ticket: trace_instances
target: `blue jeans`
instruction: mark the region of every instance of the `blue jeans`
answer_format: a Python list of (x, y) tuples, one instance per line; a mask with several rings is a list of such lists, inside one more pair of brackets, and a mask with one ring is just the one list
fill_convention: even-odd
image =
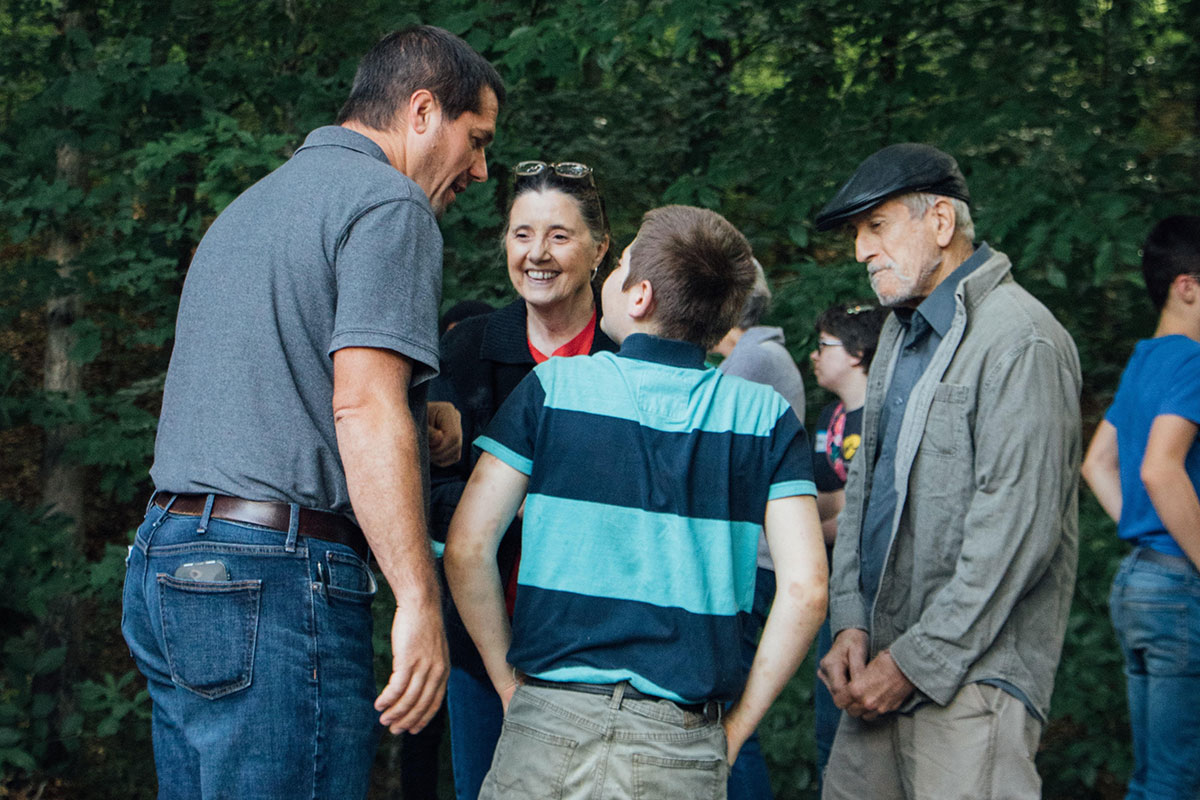
[[(823, 782), (823, 776), (837, 731), (842, 711), (836, 707), (831, 694), (823, 682), (817, 676), (814, 681), (813, 701), (814, 699), (817, 783), (819, 795)], [(831, 649), (832, 637), (829, 619), (827, 617), (818, 631), (816, 646), (816, 660), (818, 668), (820, 661)]]
[(1111, 616), (1125, 657), (1129, 708), (1136, 765), (1126, 794), (1127, 800), (1194, 800), (1200, 796), (1200, 575), (1187, 559), (1149, 555), (1144, 548), (1136, 548), (1123, 562), (1114, 580), (1110, 601)]
[(502, 704), (490, 681), (481, 681), (465, 670), (458, 667), (452, 667), (447, 688), (447, 702), (451, 734), (451, 751), (456, 800), (476, 800), (485, 777), (491, 766), (504, 719)]
[[(842, 712), (836, 706), (828, 689), (819, 677), (815, 677), (813, 697), (814, 702), (817, 784), (818, 796), (822, 789), (824, 772), (828, 762)], [(832, 635), (830, 621), (827, 617), (818, 631), (815, 656), (816, 664), (819, 669), (821, 659), (828, 653), (832, 645)], [(832, 547), (827, 545), (826, 550), (828, 564), (832, 567)]]
[[(747, 740), (741, 749), (738, 757), (730, 771), (727, 790), (729, 800), (770, 800), (773, 796), (767, 768), (757, 732), (755, 732)], [(751, 624), (744, 626), (741, 646), (744, 671), (748, 674), (757, 648), (758, 637), (771, 607), (776, 589), (775, 572), (760, 567), (757, 571)]]
[[(202, 517), (175, 515), (151, 505), (130, 550), (124, 589), (122, 631), (138, 666), (147, 679), (152, 703), (152, 732), (160, 800), (172, 799), (365, 797), (380, 728), (375, 710), (370, 607), (375, 591), (374, 577), (349, 546), (300, 537), (284, 532)], [(204, 580), (176, 576), (183, 565), (211, 563)]]

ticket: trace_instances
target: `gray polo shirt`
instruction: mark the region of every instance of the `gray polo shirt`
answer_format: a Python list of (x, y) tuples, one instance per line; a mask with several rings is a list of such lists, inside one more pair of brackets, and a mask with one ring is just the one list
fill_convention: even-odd
[(350, 502), (337, 445), (332, 412), (332, 353), (344, 347), (384, 348), (402, 354), (415, 363), (410, 405), (424, 435), (424, 383), (438, 371), (437, 315), (441, 289), (442, 238), (428, 200), (419, 186), (390, 165), (381, 149), (368, 138), (344, 128), (330, 125), (313, 131), (291, 159), (235, 199), (211, 226), (196, 251), (181, 296), (174, 348), (167, 376), (151, 475), (157, 489), (172, 492), (216, 493), (350, 513)]
[(881, 408), (879, 424), (880, 438), (873, 481), (862, 525), (860, 553), (860, 585), (867, 609), (871, 607), (878, 589), (891, 537), (893, 519), (896, 511), (895, 458), (899, 433), (910, 394), (932, 359), (935, 351), (950, 328), (955, 314), (955, 294), (958, 284), (993, 255), (990, 247), (984, 242), (974, 253), (939, 284), (915, 309), (898, 308), (893, 311), (905, 331), (900, 342), (900, 352), (894, 363), (885, 401)]

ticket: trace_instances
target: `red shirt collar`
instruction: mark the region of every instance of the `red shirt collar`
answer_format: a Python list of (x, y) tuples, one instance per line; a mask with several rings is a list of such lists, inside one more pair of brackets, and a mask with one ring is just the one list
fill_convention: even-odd
[(588, 322), (576, 336), (558, 348), (549, 356), (543, 354), (534, 346), (532, 342), (527, 340), (530, 353), (537, 364), (542, 363), (552, 356), (567, 356), (586, 355), (590, 353), (594, 340), (595, 332), (596, 312), (593, 308), (593, 312)]

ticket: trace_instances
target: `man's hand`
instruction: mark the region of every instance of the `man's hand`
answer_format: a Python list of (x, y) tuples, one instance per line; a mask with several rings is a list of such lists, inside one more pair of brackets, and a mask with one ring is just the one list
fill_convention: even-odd
[(914, 691), (915, 687), (901, 671), (891, 656), (889, 651), (885, 650), (869, 663), (851, 682), (847, 689), (852, 701), (844, 708), (850, 715), (867, 720), (873, 720), (884, 714), (896, 710)]
[(429, 401), (427, 405), (427, 425), (431, 464), (440, 467), (450, 466), (460, 460), (462, 446), (462, 436), (461, 417), (459, 412), (452, 403), (444, 401)]
[(382, 713), (379, 721), (395, 735), (403, 731), (415, 733), (423, 729), (441, 706), (449, 673), (449, 656), (440, 610), (436, 608), (415, 609), (398, 607), (392, 625), (393, 672), (387, 684), (375, 702), (374, 708)]
[(837, 707), (845, 709), (854, 701), (849, 691), (850, 684), (866, 667), (869, 643), (869, 638), (866, 631), (854, 627), (840, 631), (833, 643), (830, 650), (820, 662), (818, 675), (828, 688)]

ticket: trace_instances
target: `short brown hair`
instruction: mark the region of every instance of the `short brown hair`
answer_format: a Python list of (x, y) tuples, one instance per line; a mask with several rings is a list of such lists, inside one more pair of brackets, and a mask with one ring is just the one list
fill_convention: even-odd
[(448, 120), (454, 121), (465, 112), (479, 113), (484, 88), (491, 88), (500, 106), (505, 102), (505, 87), (496, 69), (461, 38), (443, 29), (424, 24), (387, 34), (360, 61), (349, 96), (336, 118), (337, 125), (353, 120), (376, 130), (390, 130), (395, 125), (397, 114), (404, 110), (411, 95), (419, 89), (427, 89), (436, 98)]
[(756, 277), (751, 249), (745, 237), (721, 215), (705, 209), (687, 206), (666, 206), (646, 212), (630, 254), (629, 273), (622, 288), (626, 290), (641, 280), (648, 280), (653, 287), (655, 308), (654, 318), (662, 337), (688, 341), (710, 350), (735, 323)]

